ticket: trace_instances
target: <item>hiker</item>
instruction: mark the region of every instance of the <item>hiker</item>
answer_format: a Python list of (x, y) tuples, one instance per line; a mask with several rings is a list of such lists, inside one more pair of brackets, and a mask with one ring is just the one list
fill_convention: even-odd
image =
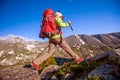
[(55, 49), (56, 45), (58, 45), (66, 51), (78, 64), (85, 59), (81, 57), (80, 57), (75, 53), (73, 52), (69, 46), (66, 41), (62, 36), (62, 33), (61, 28), (63, 27), (67, 27), (72, 24), (71, 23), (70, 21), (66, 22), (63, 22), (63, 16), (61, 12), (59, 11), (58, 10), (55, 14), (55, 23), (57, 27), (57, 29), (59, 32), (59, 34), (53, 34), (51, 35), (53, 36), (49, 37), (49, 48), (48, 52), (43, 53), (43, 54), (33, 61), (32, 61), (31, 65), (37, 70), (40, 70), (39, 65), (40, 64), (42, 63), (50, 57), (53, 53)]

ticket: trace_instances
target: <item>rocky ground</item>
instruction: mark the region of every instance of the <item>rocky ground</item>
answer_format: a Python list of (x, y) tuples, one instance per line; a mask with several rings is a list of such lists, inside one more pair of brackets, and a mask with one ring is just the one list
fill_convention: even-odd
[(26, 68), (22, 66), (15, 66), (17, 67), (12, 67), (1, 70), (0, 75), (0, 80), (40, 80), (38, 71), (33, 70), (29, 68)]
[(19, 65), (15, 66), (7, 67), (1, 70), (0, 71), (0, 80), (72, 80), (70, 79), (75, 80), (120, 80), (120, 49), (118, 49), (108, 52), (97, 55), (86, 60), (79, 64), (77, 64), (74, 62), (67, 63), (61, 66), (55, 65), (50, 65), (45, 68), (41, 71), (39, 72), (30, 68), (32, 67), (28, 65)]

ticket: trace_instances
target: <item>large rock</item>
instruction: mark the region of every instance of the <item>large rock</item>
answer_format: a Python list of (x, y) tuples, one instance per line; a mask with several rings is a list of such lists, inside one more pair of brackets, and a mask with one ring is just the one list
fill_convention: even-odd
[(120, 60), (120, 49), (115, 49), (115, 50), (108, 52), (99, 54), (87, 60), (90, 62), (93, 61), (103, 61), (104, 59), (111, 58), (118, 59), (119, 62)]
[[(115, 66), (114, 64), (112, 65), (105, 64), (103, 65), (98, 67), (89, 73), (88, 76), (89, 78), (93, 78), (97, 76), (99, 76), (100, 78), (100, 76), (104, 78), (106, 80), (112, 80), (116, 78), (117, 77), (119, 77), (120, 79), (120, 75), (119, 66)], [(113, 60), (116, 60), (119, 64), (120, 60), (120, 49), (114, 49), (116, 50), (112, 50), (112, 51), (100, 54), (97, 55), (92, 58), (91, 57), (88, 61), (87, 59), (88, 63), (90, 62), (94, 62), (92, 61), (96, 62), (94, 61), (100, 62), (104, 60), (104, 59), (113, 58), (115, 59)]]
[(104, 78), (106, 80), (110, 80), (117, 79), (114, 77), (119, 77), (120, 74), (117, 67), (113, 65), (109, 65), (105, 64), (106, 65), (103, 65), (95, 69), (88, 74), (88, 78), (92, 78), (96, 76)]

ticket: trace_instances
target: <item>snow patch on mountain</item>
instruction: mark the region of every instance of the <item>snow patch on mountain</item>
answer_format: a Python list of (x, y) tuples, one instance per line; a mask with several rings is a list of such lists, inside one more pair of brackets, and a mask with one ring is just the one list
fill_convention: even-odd
[(20, 60), (22, 60), (24, 58), (17, 56), (16, 55), (15, 59)]
[(5, 52), (4, 51), (0, 51), (0, 56), (3, 56), (1, 55)]
[(35, 48), (35, 45), (27, 45), (25, 48), (29, 50), (33, 50), (31, 49)]
[(115, 37), (110, 35), (109, 37), (114, 38), (112, 39), (119, 40), (120, 42), (120, 40)]
[(14, 51), (12, 50), (7, 53), (9, 54), (14, 54)]
[(84, 45), (85, 43), (80, 37), (80, 35), (79, 37), (76, 33), (75, 36), (81, 43), (82, 44)]
[(7, 61), (7, 58), (6, 58), (4, 59), (0, 62), (0, 64), (2, 64)]

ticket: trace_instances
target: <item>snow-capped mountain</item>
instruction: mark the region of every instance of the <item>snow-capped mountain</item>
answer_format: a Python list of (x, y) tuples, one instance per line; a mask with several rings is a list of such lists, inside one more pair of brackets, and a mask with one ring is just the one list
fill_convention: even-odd
[[(0, 37), (0, 65), (5, 66), (13, 65), (18, 64), (19, 64), (32, 61), (34, 59), (44, 50), (44, 48), (48, 46), (48, 42), (42, 42), (30, 39), (25, 38), (21, 36), (10, 35), (6, 35), (8, 36)], [(78, 36), (84, 44), (78, 43), (76, 37), (74, 35), (66, 37), (65, 39), (66, 39), (68, 43), (75, 53), (76, 53), (80, 56), (84, 56), (88, 54), (93, 56), (94, 55), (99, 53), (103, 53), (104, 52), (109, 51), (116, 48), (120, 48), (120, 32), (116, 33), (105, 34), (91, 35), (80, 35)], [(58, 47), (54, 53), (56, 53), (52, 55), (55, 57), (63, 57), (70, 58), (70, 57), (64, 50), (59, 47)]]
[(42, 50), (46, 45), (47, 44), (34, 40), (25, 38), (20, 36), (8, 35), (4, 37), (0, 37), (0, 64), (3, 65), (12, 65), (16, 64), (20, 62), (24, 62), (23, 63), (26, 61), (28, 61), (33, 59), (41, 52), (41, 48)]

